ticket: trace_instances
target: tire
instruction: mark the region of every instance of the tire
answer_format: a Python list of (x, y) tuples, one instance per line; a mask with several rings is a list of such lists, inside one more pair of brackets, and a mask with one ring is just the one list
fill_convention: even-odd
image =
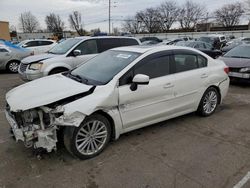
[(52, 70), (49, 72), (49, 76), (50, 75), (61, 73), (69, 70), (65, 68), (57, 68)]
[(17, 73), (18, 71), (19, 66), (20, 62), (18, 61), (11, 61), (7, 64), (6, 68), (9, 72), (13, 73)]
[(93, 114), (85, 119), (81, 124), (79, 127), (66, 127), (64, 131), (64, 144), (66, 148), (72, 155), (77, 157), (80, 159), (87, 159), (92, 158), (100, 154), (105, 148), (108, 144), (110, 140), (111, 136), (111, 128), (110, 123), (107, 118), (101, 115), (97, 114)]
[(218, 105), (219, 104), (220, 96), (216, 88), (212, 87), (211, 87), (207, 89), (203, 95), (203, 96), (201, 100), (198, 108), (197, 113), (202, 116), (205, 117), (212, 115), (215, 112)]

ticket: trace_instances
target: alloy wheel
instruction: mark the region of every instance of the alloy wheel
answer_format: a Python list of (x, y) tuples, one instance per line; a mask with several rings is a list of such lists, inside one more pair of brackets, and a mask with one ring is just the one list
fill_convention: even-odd
[(14, 73), (18, 72), (19, 64), (18, 62), (11, 62), (8, 66), (9, 71), (13, 72)]
[(76, 135), (76, 139), (75, 142), (76, 148), (81, 154), (86, 155), (92, 155), (96, 153), (104, 147), (102, 146), (104, 146), (108, 136), (108, 132), (106, 127), (104, 123), (101, 121), (97, 120), (93, 120), (93, 121), (86, 122), (78, 131)]
[(218, 99), (217, 94), (215, 91), (209, 91), (206, 95), (203, 102), (203, 109), (206, 114), (211, 114), (216, 108), (218, 103)]

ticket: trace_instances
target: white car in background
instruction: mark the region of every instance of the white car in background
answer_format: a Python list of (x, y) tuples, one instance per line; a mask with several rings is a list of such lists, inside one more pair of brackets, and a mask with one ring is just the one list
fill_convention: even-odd
[(70, 70), (76, 67), (97, 55), (98, 54), (105, 51), (116, 47), (137, 45), (141, 44), (139, 40), (133, 37), (111, 36), (103, 36), (99, 37), (80, 37), (72, 38), (65, 40), (57, 45), (46, 53), (23, 59), (20, 65), (19, 70), (19, 74), (21, 78), (25, 81), (35, 80), (35, 79), (54, 74)]
[(109, 50), (95, 57), (72, 71), (50, 76), (24, 84), (8, 92), (6, 96), (7, 103), (6, 116), (12, 128), (15, 138), (24, 142), (26, 146), (45, 149), (49, 152), (56, 149), (57, 134), (63, 133), (64, 143), (69, 152), (82, 159), (91, 158), (101, 153), (111, 139), (118, 139), (121, 134), (159, 122), (196, 111), (203, 116), (209, 116), (213, 114), (228, 92), (229, 85), (228, 68), (222, 61), (216, 60), (197, 50), (189, 48), (174, 46), (136, 46), (134, 47), (122, 47)]
[(41, 39), (34, 39), (32, 40), (25, 40), (17, 44), (17, 46), (28, 49), (34, 52), (34, 55), (41, 54), (47, 52), (57, 44), (57, 42), (53, 40)]

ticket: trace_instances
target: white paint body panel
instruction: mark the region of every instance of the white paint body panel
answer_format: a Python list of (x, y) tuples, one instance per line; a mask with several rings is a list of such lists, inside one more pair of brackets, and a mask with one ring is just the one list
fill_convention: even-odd
[(6, 99), (11, 108), (11, 111), (23, 111), (41, 106), (52, 103), (70, 96), (85, 92), (89, 90), (91, 86), (84, 85), (59, 74), (50, 76), (27, 83), (17, 87), (6, 94)]
[[(125, 47), (114, 49), (119, 50), (139, 52), (143, 54), (119, 73), (106, 85), (96, 87), (93, 93), (69, 103), (63, 106), (65, 117), (70, 117), (74, 114), (79, 113), (85, 117), (95, 112), (100, 110), (110, 115), (114, 122), (115, 126), (116, 138), (118, 138), (120, 134), (162, 121), (192, 112), (197, 110), (200, 101), (206, 89), (211, 86), (217, 86), (220, 90), (221, 96), (221, 100), (225, 97), (229, 86), (229, 79), (227, 75), (224, 71), (225, 65), (223, 62), (214, 60), (205, 54), (194, 49), (177, 47), (149, 47), (145, 48), (139, 47)], [(129, 87), (131, 85), (126, 85), (119, 87), (118, 83), (121, 76), (142, 59), (149, 55), (157, 52), (177, 49), (187, 49), (199, 53), (208, 59), (208, 67), (169, 75), (162, 77), (151, 79), (148, 85), (139, 85), (137, 91), (131, 91)], [(6, 99), (10, 106), (11, 110), (15, 111), (20, 110), (22, 111), (45, 105), (79, 93), (88, 91), (91, 87), (75, 81), (61, 75), (46, 77), (15, 88), (8, 93)]]

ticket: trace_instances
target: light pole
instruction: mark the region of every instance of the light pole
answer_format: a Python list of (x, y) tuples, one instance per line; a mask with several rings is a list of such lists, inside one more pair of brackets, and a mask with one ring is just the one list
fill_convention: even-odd
[(109, 0), (109, 35), (111, 32), (111, 0)]

